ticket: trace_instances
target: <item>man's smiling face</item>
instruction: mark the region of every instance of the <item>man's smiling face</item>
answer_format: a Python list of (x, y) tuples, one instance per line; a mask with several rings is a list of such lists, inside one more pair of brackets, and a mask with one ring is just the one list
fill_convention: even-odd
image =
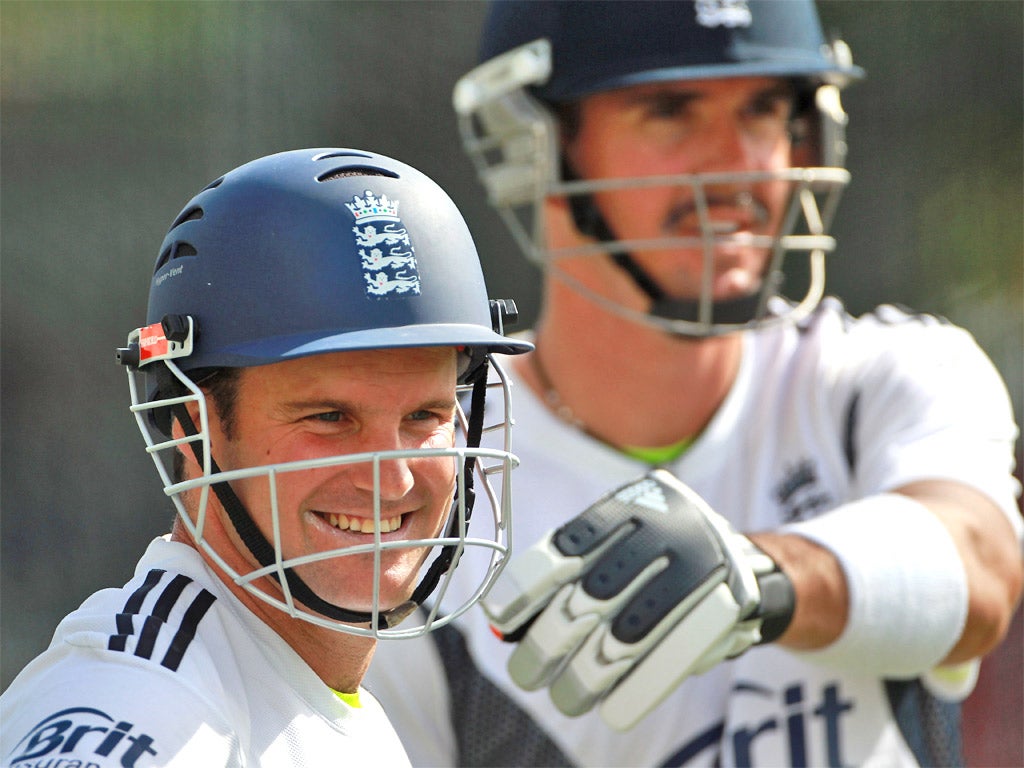
[[(240, 370), (230, 429), (211, 412), (211, 452), (223, 471), (337, 456), (397, 450), (452, 448), (455, 436), (457, 362), (454, 348), (407, 348), (330, 353)], [(381, 540), (388, 542), (430, 538), (440, 533), (451, 505), (455, 484), (455, 459), (449, 456), (381, 460), (376, 480), (373, 461), (275, 473), (277, 520), (273, 519), (273, 489), (265, 475), (232, 481), (232, 487), (268, 541), (279, 540), (284, 560), (373, 542), (375, 490), (379, 493)], [(323, 600), (353, 610), (370, 611), (373, 597), (373, 553), (323, 559), (294, 569)], [(384, 550), (381, 559), (380, 608), (387, 611), (408, 599), (428, 550), (423, 546)], [(219, 501), (211, 493), (204, 538), (242, 575), (259, 567), (231, 524)], [(194, 516), (198, 491), (192, 491), (190, 508)]]

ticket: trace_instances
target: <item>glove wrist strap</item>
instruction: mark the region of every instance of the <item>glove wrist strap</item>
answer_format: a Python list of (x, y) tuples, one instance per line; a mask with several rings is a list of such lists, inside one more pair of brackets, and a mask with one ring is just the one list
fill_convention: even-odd
[(770, 571), (755, 573), (756, 578), (761, 595), (761, 600), (755, 615), (761, 619), (760, 633), (761, 637), (757, 645), (771, 643), (780, 637), (790, 625), (795, 609), (795, 591), (790, 578), (771, 559), (772, 567)]

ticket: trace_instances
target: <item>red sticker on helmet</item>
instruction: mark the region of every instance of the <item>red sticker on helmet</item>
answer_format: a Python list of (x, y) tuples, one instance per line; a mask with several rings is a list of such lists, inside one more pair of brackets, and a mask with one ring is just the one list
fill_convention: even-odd
[(160, 322), (141, 328), (139, 334), (139, 357), (141, 363), (157, 358), (167, 356), (169, 349), (167, 340)]

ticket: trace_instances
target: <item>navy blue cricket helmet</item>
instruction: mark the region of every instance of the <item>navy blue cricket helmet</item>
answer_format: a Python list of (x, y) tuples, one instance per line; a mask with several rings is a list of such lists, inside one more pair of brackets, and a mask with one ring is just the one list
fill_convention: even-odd
[[(548, 247), (544, 203), (550, 196), (568, 199), (578, 231), (594, 241), (588, 253), (610, 257), (651, 301), (648, 309), (640, 312), (615, 303), (562, 273), (566, 282), (605, 307), (633, 321), (687, 337), (713, 336), (808, 315), (824, 292), (825, 257), (836, 245), (827, 232), (849, 175), (845, 168), (847, 117), (840, 102), (839, 89), (863, 75), (842, 40), (826, 40), (813, 0), (492, 0), (480, 36), (479, 65), (459, 80), (452, 95), (463, 143), (493, 204), (528, 258), (556, 273), (559, 259), (577, 254)], [(786, 80), (794, 87), (794, 108), (789, 128), (793, 143), (792, 168), (772, 176), (791, 188), (784, 231), (764, 234), (764, 248), (772, 253), (757, 292), (736, 299), (714, 300), (709, 289), (692, 298), (667, 296), (633, 256), (640, 251), (658, 249), (634, 241), (624, 247), (593, 201), (598, 190), (675, 186), (705, 197), (712, 190), (764, 182), (766, 174), (698, 174), (597, 180), (578, 178), (562, 152), (564, 107), (594, 94), (620, 88), (664, 82), (764, 76)], [(793, 300), (782, 295), (784, 257), (791, 252), (807, 255), (809, 276), (802, 297), (798, 284)], [(699, 238), (676, 238), (676, 248), (703, 248), (708, 265), (713, 261), (714, 247), (729, 238), (706, 223)]]
[(808, 79), (842, 85), (863, 72), (834, 50), (825, 38), (813, 0), (632, 0), (543, 1), (531, 0), (498, 0), (491, 3), (480, 40), (479, 60), (483, 62), (539, 38), (548, 39), (553, 54), (550, 79), (533, 87), (533, 94), (546, 101), (562, 102), (629, 85), (662, 81), (749, 76), (777, 76)]
[(382, 155), (355, 149), (302, 149), (259, 158), (225, 174), (193, 197), (174, 221), (161, 246), (150, 288), (147, 323), (157, 323), (167, 316), (190, 316), (197, 326), (192, 354), (176, 361), (181, 370), (261, 365), (317, 353), (375, 348), (452, 345), (464, 347), (476, 360), (486, 351), (517, 353), (530, 346), (495, 333), (478, 255), (468, 228), (452, 200), (432, 179), (408, 165)]

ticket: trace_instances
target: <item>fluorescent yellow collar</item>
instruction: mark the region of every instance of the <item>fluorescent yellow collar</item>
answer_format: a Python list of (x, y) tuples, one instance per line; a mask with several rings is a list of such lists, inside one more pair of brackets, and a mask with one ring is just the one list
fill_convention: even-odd
[(687, 438), (671, 445), (647, 448), (628, 446), (621, 448), (622, 452), (652, 466), (663, 466), (680, 457), (693, 443), (693, 438)]
[(332, 689), (331, 690), (338, 698), (351, 707), (356, 708), (361, 708), (361, 704), (358, 691), (350, 693), (342, 692)]

